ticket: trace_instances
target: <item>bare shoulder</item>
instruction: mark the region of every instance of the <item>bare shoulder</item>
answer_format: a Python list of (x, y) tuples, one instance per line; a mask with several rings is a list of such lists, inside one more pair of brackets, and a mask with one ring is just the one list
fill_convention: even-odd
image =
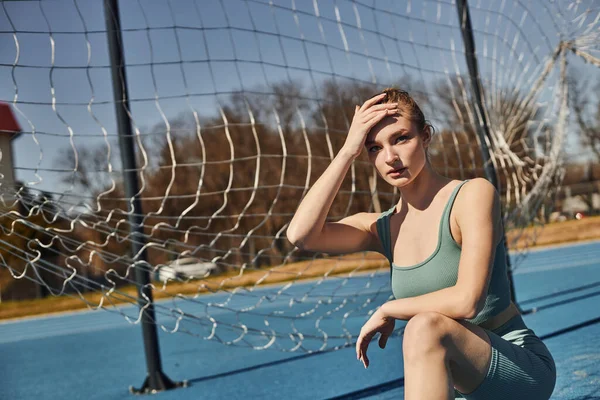
[(460, 217), (462, 215), (466, 217), (471, 215), (478, 210), (487, 211), (493, 211), (495, 207), (499, 206), (499, 197), (495, 188), (490, 182), (483, 178), (475, 178), (465, 183), (458, 193), (456, 199), (456, 207), (459, 212), (457, 213)]
[(365, 231), (377, 234), (376, 223), (381, 214), (379, 213), (360, 212), (346, 217), (339, 221), (339, 223), (345, 223), (353, 226), (357, 228), (361, 228)]
[(492, 200), (498, 196), (497, 192), (494, 186), (487, 180), (483, 178), (474, 178), (465, 183), (458, 194), (463, 202), (475, 201), (475, 202), (488, 200), (487, 201)]
[(378, 252), (385, 255), (385, 252), (381, 243), (377, 229), (377, 220), (381, 217), (382, 213), (364, 213), (364, 222), (368, 228), (372, 238), (371, 244), (369, 250)]
[(500, 198), (496, 189), (490, 182), (483, 178), (475, 178), (465, 183), (457, 195), (455, 209), (456, 207), (456, 220), (459, 226), (464, 227), (470, 224), (480, 224), (488, 221), (492, 223), (496, 230), (501, 229), (501, 215)]
[(352, 226), (369, 234), (370, 240), (369, 239), (368, 250), (382, 252), (382, 248), (380, 242), (377, 230), (377, 221), (381, 215), (381, 213), (364, 212), (360, 212), (344, 218), (336, 223)]

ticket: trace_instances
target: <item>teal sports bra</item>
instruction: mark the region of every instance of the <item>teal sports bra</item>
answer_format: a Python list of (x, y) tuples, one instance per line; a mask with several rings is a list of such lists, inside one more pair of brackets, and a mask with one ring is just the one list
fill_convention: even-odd
[[(415, 265), (404, 267), (397, 266), (393, 262), (392, 246), (390, 236), (390, 218), (395, 210), (395, 206), (381, 214), (377, 221), (377, 231), (391, 269), (391, 286), (393, 294), (396, 299), (418, 296), (455, 285), (457, 281), (461, 248), (452, 237), (449, 218), (451, 209), (459, 190), (468, 180), (459, 184), (453, 191), (445, 207), (440, 224), (437, 247), (433, 253), (424, 261)], [(475, 318), (466, 320), (478, 325), (503, 311), (510, 303), (510, 292), (506, 264), (506, 251), (503, 238), (496, 247), (492, 274), (484, 306)]]

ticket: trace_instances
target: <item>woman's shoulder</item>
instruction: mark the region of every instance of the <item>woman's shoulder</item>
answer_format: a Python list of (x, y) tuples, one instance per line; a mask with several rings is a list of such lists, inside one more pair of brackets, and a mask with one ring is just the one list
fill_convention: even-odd
[(465, 182), (457, 194), (454, 207), (459, 224), (461, 219), (466, 218), (470, 219), (475, 218), (479, 215), (484, 215), (490, 213), (500, 215), (500, 198), (496, 189), (490, 182), (483, 178), (474, 178)]
[(474, 178), (462, 182), (457, 184), (462, 186), (462, 187), (457, 195), (457, 201), (459, 196), (463, 201), (472, 202), (482, 201), (489, 200), (493, 199), (497, 194), (496, 188), (487, 180), (483, 178)]
[(379, 229), (383, 226), (382, 221), (385, 217), (385, 215), (389, 215), (389, 210), (382, 212), (361, 212), (353, 215), (369, 234), (371, 239), (368, 251), (375, 251), (385, 255), (384, 249), (382, 246)]
[(492, 223), (496, 244), (503, 238), (503, 224), (500, 197), (495, 187), (490, 182), (483, 178), (475, 178), (466, 182), (458, 194), (455, 206), (455, 220), (462, 234), (468, 229), (481, 232), (482, 224)]
[(352, 214), (344, 218), (343, 220), (348, 221), (352, 221), (355, 225), (359, 226), (370, 227), (376, 223), (378, 219), (382, 216), (382, 213), (374, 212), (357, 212), (359, 213)]
[(355, 226), (361, 226), (365, 230), (378, 237), (377, 225), (387, 216), (389, 216), (390, 212), (393, 211), (393, 208), (382, 212), (360, 212), (352, 215), (346, 218), (347, 221), (351, 220)]
[(371, 226), (377, 223), (377, 221), (385, 217), (385, 216), (390, 214), (390, 212), (394, 209), (389, 209), (391, 210), (386, 210), (382, 212), (362, 212), (355, 214), (356, 218), (358, 218), (362, 221), (363, 221), (366, 226)]

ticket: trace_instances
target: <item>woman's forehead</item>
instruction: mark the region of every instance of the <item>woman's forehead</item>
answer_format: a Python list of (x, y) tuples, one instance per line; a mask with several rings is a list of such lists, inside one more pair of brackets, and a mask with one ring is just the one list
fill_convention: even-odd
[(410, 131), (412, 127), (412, 122), (406, 118), (399, 116), (387, 116), (372, 128), (367, 136), (367, 141), (372, 141), (378, 138), (384, 137), (395, 133), (403, 130)]

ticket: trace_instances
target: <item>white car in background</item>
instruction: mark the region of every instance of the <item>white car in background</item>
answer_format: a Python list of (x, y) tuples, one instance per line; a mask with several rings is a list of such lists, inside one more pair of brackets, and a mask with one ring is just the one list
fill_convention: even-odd
[(169, 279), (174, 280), (179, 279), (184, 280), (196, 278), (203, 278), (208, 276), (217, 272), (218, 267), (215, 263), (202, 261), (193, 257), (187, 257), (178, 259), (170, 263), (169, 265), (160, 267), (158, 275), (158, 279), (163, 282), (167, 281)]

